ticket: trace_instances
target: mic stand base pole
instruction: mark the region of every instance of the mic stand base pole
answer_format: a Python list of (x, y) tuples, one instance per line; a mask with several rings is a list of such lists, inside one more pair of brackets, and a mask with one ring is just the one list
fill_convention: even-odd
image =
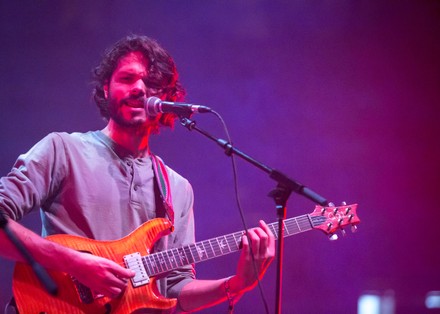
[(256, 167), (269, 174), (270, 178), (274, 180), (278, 183), (277, 187), (273, 191), (269, 193), (270, 197), (274, 198), (276, 204), (278, 219), (278, 234), (277, 257), (278, 255), (277, 269), (276, 314), (281, 314), (281, 301), (282, 273), (283, 247), (284, 243), (284, 220), (286, 216), (286, 203), (292, 191), (293, 191), (311, 200), (316, 203), (325, 206), (329, 204), (326, 199), (312, 190), (301, 184), (289, 178), (284, 174), (261, 163), (239, 150), (235, 148), (228, 142), (222, 139), (217, 138), (205, 131), (197, 127), (195, 121), (189, 119), (190, 116), (180, 115), (180, 123), (190, 131), (195, 130), (217, 143), (217, 144), (223, 148), (227, 156), (234, 154), (242, 158)]
[(287, 210), (286, 205), (288, 199), (292, 191), (286, 188), (279, 184), (278, 187), (268, 194), (273, 198), (276, 204), (276, 208), (278, 220), (278, 233), (276, 236), (278, 240), (277, 247), (277, 266), (276, 289), (276, 305), (275, 314), (281, 314), (282, 296), (282, 276), (283, 266), (284, 244), (284, 222), (286, 215)]

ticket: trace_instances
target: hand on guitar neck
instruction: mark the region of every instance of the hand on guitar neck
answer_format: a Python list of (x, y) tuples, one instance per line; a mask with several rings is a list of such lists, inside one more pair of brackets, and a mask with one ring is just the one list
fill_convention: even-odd
[[(239, 285), (236, 289), (243, 292), (249, 290), (255, 286), (257, 282), (256, 273), (257, 272), (260, 280), (275, 256), (275, 236), (264, 221), (260, 221), (260, 228), (249, 229), (248, 236), (244, 235), (242, 241), (242, 249), (240, 258), (237, 269), (236, 280)], [(249, 238), (251, 241), (249, 244)]]

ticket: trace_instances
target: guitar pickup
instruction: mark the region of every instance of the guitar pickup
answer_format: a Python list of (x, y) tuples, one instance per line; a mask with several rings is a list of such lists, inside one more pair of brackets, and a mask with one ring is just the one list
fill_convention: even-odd
[(131, 280), (134, 287), (138, 287), (149, 283), (151, 281), (150, 280), (144, 265), (142, 261), (142, 258), (139, 252), (138, 252), (123, 256), (124, 262), (127, 268), (135, 272), (135, 275)]

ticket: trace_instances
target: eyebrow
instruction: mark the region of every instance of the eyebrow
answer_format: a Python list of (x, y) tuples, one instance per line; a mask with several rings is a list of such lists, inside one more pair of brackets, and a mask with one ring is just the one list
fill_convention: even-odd
[(135, 70), (121, 70), (117, 72), (118, 74), (123, 75), (144, 75), (144, 73), (147, 74), (144, 71), (140, 72), (139, 72)]

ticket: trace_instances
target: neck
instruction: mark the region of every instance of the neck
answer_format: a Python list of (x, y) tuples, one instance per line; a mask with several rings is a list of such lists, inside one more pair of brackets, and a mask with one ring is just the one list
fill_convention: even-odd
[(149, 147), (148, 143), (149, 137), (151, 133), (151, 128), (142, 126), (136, 127), (128, 127), (122, 126), (116, 123), (112, 120), (110, 120), (107, 125), (102, 131), (106, 135), (119, 145), (125, 148), (131, 152), (135, 158), (140, 158), (145, 157), (149, 155)]

